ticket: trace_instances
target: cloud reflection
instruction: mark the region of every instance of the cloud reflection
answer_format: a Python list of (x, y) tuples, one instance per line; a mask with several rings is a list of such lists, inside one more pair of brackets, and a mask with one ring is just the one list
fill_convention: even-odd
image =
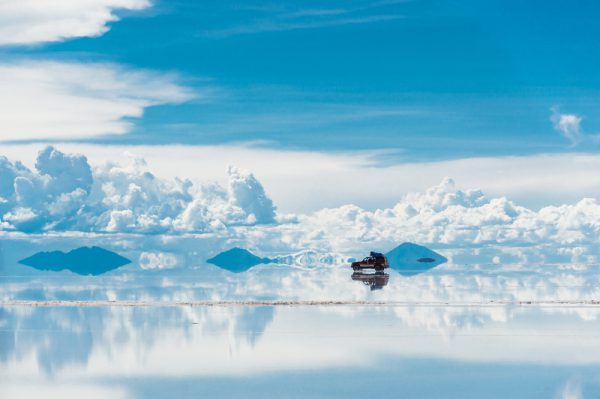
[(2, 308), (4, 324), (0, 354), (0, 369), (9, 376), (29, 373), (56, 376), (83, 373), (94, 376), (119, 375), (232, 375), (264, 373), (270, 370), (295, 370), (360, 365), (388, 356), (416, 358), (430, 357), (460, 361), (490, 362), (505, 361), (542, 364), (600, 364), (600, 350), (598, 345), (599, 309), (587, 309), (585, 314), (571, 308), (555, 309), (505, 307), (497, 308), (396, 306), (337, 308), (333, 307), (289, 308), (258, 307), (66, 308)]

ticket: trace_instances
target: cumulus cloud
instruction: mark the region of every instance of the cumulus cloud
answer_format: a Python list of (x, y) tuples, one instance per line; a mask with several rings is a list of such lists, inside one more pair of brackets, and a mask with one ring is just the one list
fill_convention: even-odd
[(321, 210), (313, 214), (301, 216), (297, 232), (285, 232), (292, 237), (289, 242), (296, 242), (303, 246), (317, 246), (321, 243), (347, 254), (361, 242), (379, 248), (392, 248), (397, 242), (409, 241), (432, 245), (443, 245), (451, 247), (480, 246), (499, 244), (508, 246), (537, 245), (553, 243), (563, 245), (584, 245), (597, 243), (600, 230), (600, 205), (596, 199), (583, 199), (573, 205), (549, 206), (536, 211), (518, 205), (506, 198), (488, 198), (479, 190), (460, 190), (448, 178), (440, 184), (420, 193), (415, 193), (404, 195), (394, 207), (369, 211), (353, 205)]
[(229, 177), (229, 181), (228, 192), (230, 200), (230, 204), (235, 207), (236, 206), (244, 210), (245, 214), (251, 215), (256, 220), (249, 220), (249, 222), (267, 223), (271, 223), (275, 221), (275, 208), (272, 201), (266, 194), (262, 186), (252, 174), (234, 167), (230, 166), (228, 171)]
[(41, 0), (20, 0), (18, 1), (0, 1), (0, 45), (24, 45), (60, 41), (72, 38), (85, 37), (93, 37), (101, 35), (109, 30), (108, 23), (119, 20), (115, 10), (141, 10), (151, 5), (149, 0), (55, 0), (51, 1)]
[[(377, 157), (377, 152), (328, 153), (255, 147), (240, 145), (105, 145), (74, 143), (60, 143), (60, 150), (86, 154), (92, 166), (115, 160), (115, 155), (128, 151), (139, 154), (147, 161), (149, 169), (159, 177), (166, 179), (185, 177), (197, 180), (216, 180), (224, 187), (228, 186), (227, 175), (222, 172), (231, 164), (240, 165), (254, 173), (269, 190), (269, 195), (277, 205), (280, 212), (308, 213), (327, 207), (336, 207), (350, 202), (367, 209), (385, 208), (398, 201), (400, 194), (408, 192), (421, 192), (437, 184), (446, 176), (451, 176), (463, 187), (479, 187), (490, 197), (506, 196), (518, 204), (534, 209), (550, 204), (573, 203), (585, 197), (600, 198), (600, 155), (576, 153), (544, 154), (520, 156), (485, 157), (438, 161), (394, 164), (382, 166), (372, 164)], [(26, 165), (33, 167), (36, 155), (45, 145), (41, 143), (12, 144), (2, 146), (1, 154), (23, 161)]]
[[(535, 210), (520, 205), (505, 197), (488, 197), (480, 190), (459, 188), (452, 179), (446, 178), (441, 183), (421, 192), (405, 193), (393, 206), (369, 210), (350, 204), (303, 214), (280, 215), (262, 184), (252, 173), (233, 167), (228, 168), (227, 184), (198, 184), (189, 180), (161, 178), (151, 173), (143, 159), (134, 157), (122, 164), (107, 162), (91, 169), (85, 156), (62, 153), (51, 146), (40, 151), (33, 171), (20, 163), (0, 157), (0, 225), (3, 230), (30, 231), (67, 231), (157, 234), (210, 233), (240, 241), (240, 245), (272, 251), (288, 252), (314, 248), (330, 253), (355, 254), (369, 248), (389, 249), (404, 241), (451, 248), (482, 248), (494, 245), (509, 247), (534, 247), (545, 246), (556, 248), (552, 253), (559, 258), (587, 261), (598, 259), (599, 254), (588, 251), (600, 243), (600, 204), (596, 198), (584, 198), (571, 205), (548, 206)], [(500, 262), (519, 256), (503, 252)]]
[(581, 124), (582, 118), (574, 114), (562, 114), (557, 107), (552, 107), (552, 113), (551, 120), (555, 129), (562, 134), (565, 138), (569, 140), (573, 146), (577, 145), (583, 140), (584, 134), (581, 128)]
[(3, 89), (0, 93), (0, 141), (86, 138), (109, 134), (125, 134), (132, 128), (132, 122), (127, 118), (138, 118), (142, 116), (145, 108), (159, 104), (184, 102), (194, 97), (192, 91), (180, 85), (177, 76), (155, 72), (135, 70), (115, 64), (62, 62), (54, 61), (21, 61), (0, 64), (0, 85)]
[(39, 152), (34, 172), (20, 163), (12, 163), (6, 158), (0, 158), (0, 191), (2, 198), (0, 205), (2, 225), (10, 229), (25, 231), (61, 231), (66, 230), (112, 232), (167, 233), (219, 231), (229, 226), (273, 223), (275, 216), (275, 207), (258, 180), (251, 173), (231, 167), (229, 171), (229, 189), (225, 190), (219, 184), (195, 185), (189, 180), (167, 180), (158, 178), (148, 171), (144, 160), (132, 157), (128, 165), (107, 163), (92, 170), (85, 156), (63, 153), (50, 146)]

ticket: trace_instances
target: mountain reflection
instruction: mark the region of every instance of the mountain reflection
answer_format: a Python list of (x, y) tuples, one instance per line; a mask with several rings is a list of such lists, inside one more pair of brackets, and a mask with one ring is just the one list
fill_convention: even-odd
[(42, 252), (38, 252), (33, 255), (19, 261), (19, 263), (44, 271), (57, 271), (68, 270), (74, 273), (82, 275), (100, 275), (130, 263), (130, 260), (118, 254), (100, 247), (94, 246), (92, 247), (80, 247), (66, 253), (61, 251)]

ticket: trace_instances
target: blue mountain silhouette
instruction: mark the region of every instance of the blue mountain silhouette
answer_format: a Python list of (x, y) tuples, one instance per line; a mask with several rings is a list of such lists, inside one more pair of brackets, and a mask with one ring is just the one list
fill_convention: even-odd
[(444, 256), (443, 256), (423, 246), (408, 242), (405, 242), (392, 250), (385, 254), (388, 259), (391, 269), (397, 270), (401, 275), (410, 276), (422, 273), (448, 261)]
[(237, 247), (235, 247), (221, 253), (206, 261), (223, 269), (236, 273), (243, 272), (258, 264), (263, 264), (272, 262), (272, 260), (268, 258), (262, 258), (255, 255), (245, 249)]
[(130, 260), (115, 253), (99, 247), (93, 246), (91, 247), (81, 247), (66, 253), (61, 251), (39, 252), (29, 257), (19, 261), (19, 263), (32, 267), (39, 270), (50, 271), (55, 271), (68, 270), (74, 273), (82, 275), (99, 275), (118, 268), (131, 262)]

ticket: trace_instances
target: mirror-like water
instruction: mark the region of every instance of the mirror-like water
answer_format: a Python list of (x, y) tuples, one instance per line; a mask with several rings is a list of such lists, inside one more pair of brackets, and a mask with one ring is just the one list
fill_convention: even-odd
[[(600, 268), (594, 264), (528, 262), (496, 263), (476, 262), (494, 252), (455, 250), (448, 262), (409, 276), (391, 268), (381, 273), (351, 270), (344, 255), (315, 251), (286, 254), (263, 254), (278, 262), (262, 263), (235, 273), (205, 262), (225, 246), (206, 247), (208, 238), (180, 237), (161, 243), (152, 238), (118, 237), (40, 237), (36, 240), (13, 239), (0, 241), (0, 397), (5, 398), (143, 398), (252, 397), (311, 398), (315, 397), (498, 398), (594, 398), (600, 393)], [(133, 261), (97, 276), (82, 275), (66, 270), (57, 271), (37, 270), (17, 263), (35, 252), (61, 250), (94, 245), (105, 247)]]
[(3, 323), (0, 356), (3, 397), (10, 397), (15, 392), (32, 394), (24, 397), (121, 397), (125, 398), (266, 397), (403, 397), (542, 398), (565, 397), (565, 391), (574, 390), (590, 397), (600, 389), (600, 309), (583, 307), (553, 308), (507, 306), (493, 307), (409, 306), (299, 306), (136, 307), (38, 308), (13, 306), (2, 308)]

